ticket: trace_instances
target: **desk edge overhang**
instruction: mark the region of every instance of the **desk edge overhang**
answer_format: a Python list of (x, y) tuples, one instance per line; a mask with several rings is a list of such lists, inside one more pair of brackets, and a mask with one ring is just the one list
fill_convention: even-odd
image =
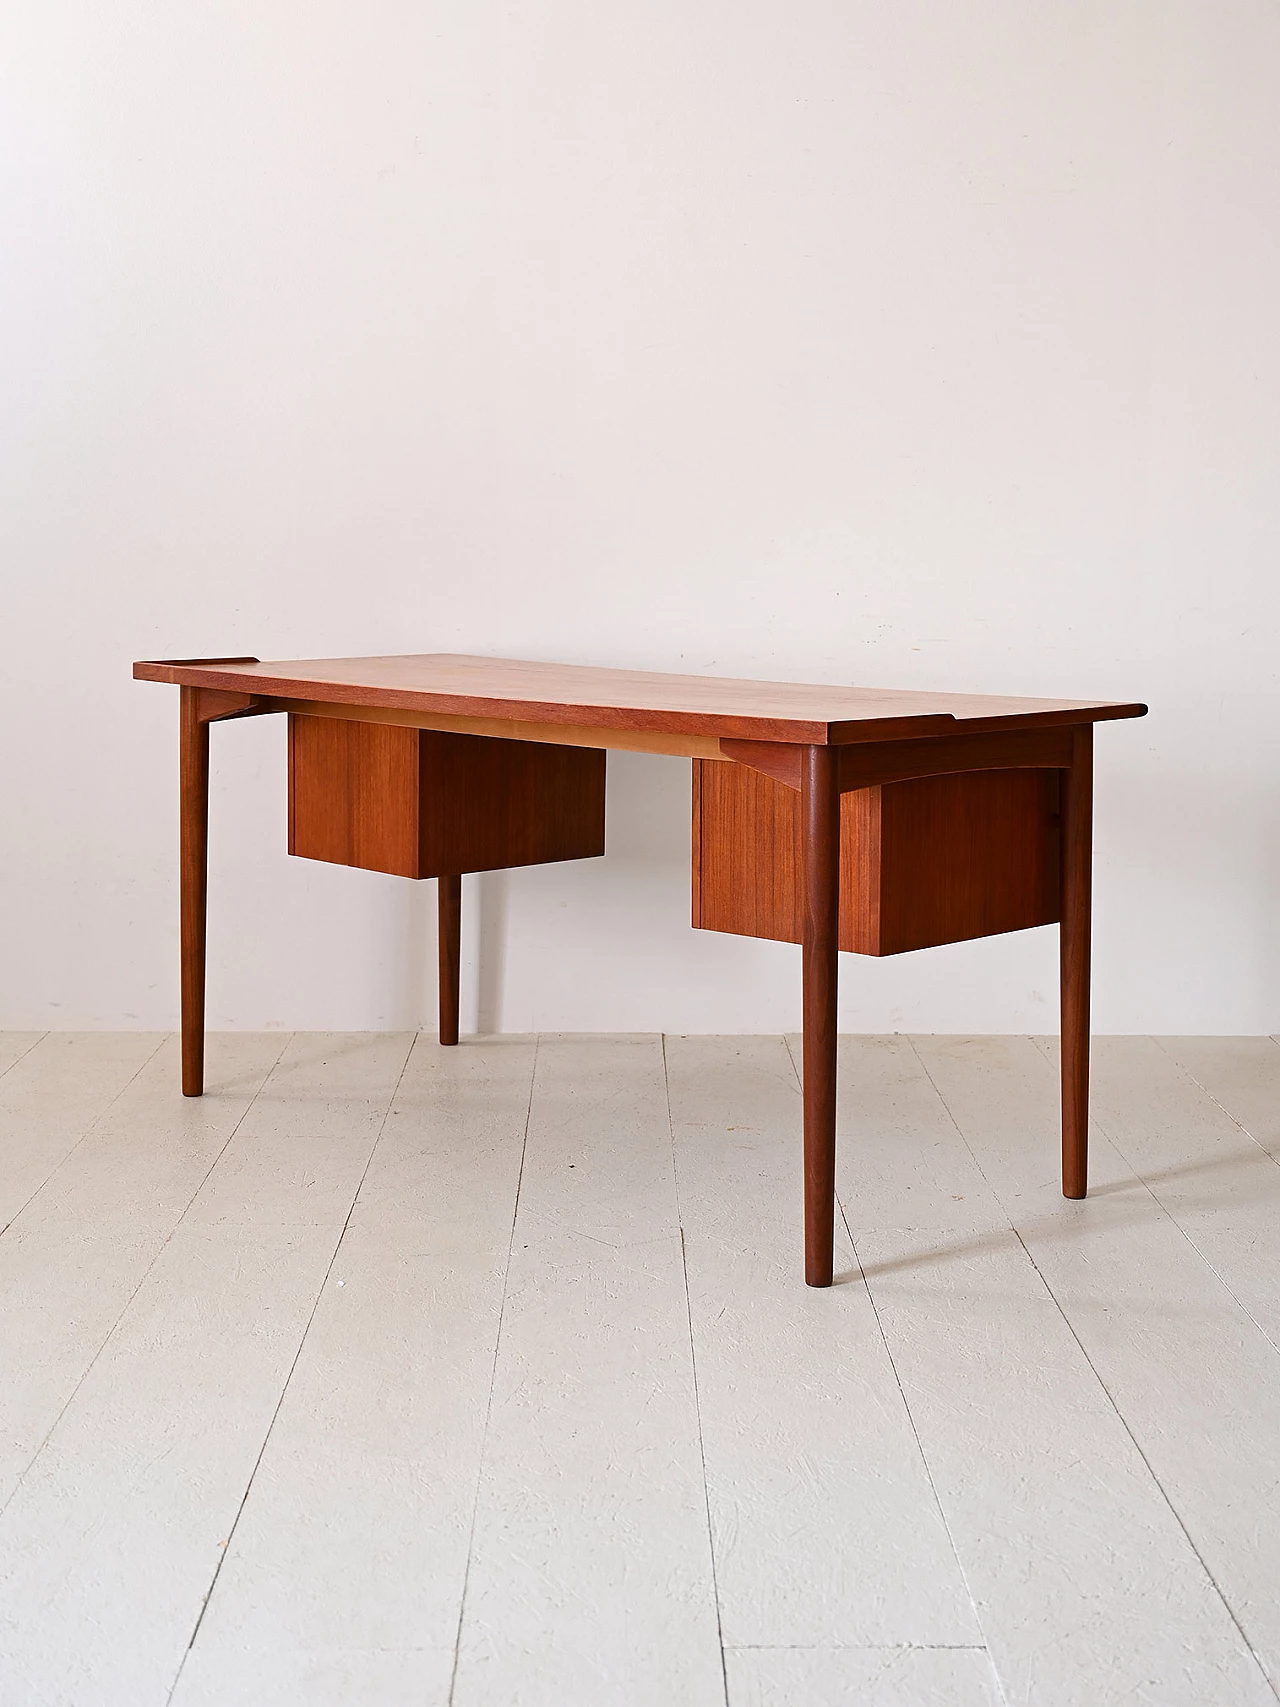
[(387, 710), (586, 727), (804, 745), (847, 745), (1028, 727), (1052, 727), (1140, 717), (1148, 712), (1141, 702), (1089, 702), (985, 717), (959, 718), (948, 712), (830, 721), (626, 707), (453, 694), (325, 682), (285, 675), (265, 677), (234, 668), (259, 660), (243, 657), (234, 659), (140, 660), (133, 664), (133, 679), (183, 686), (249, 693), (266, 702), (276, 699), (383, 708)]

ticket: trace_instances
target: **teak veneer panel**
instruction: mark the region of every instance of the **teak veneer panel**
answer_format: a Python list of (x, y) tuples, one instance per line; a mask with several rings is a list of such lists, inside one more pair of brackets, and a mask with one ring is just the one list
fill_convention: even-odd
[(604, 852), (605, 753), (599, 750), (543, 745), (369, 722), (291, 715), (289, 721), (289, 853), (417, 879), (599, 856)]
[[(1069, 726), (1042, 726), (877, 743), (854, 743), (841, 747), (838, 781), (840, 793), (889, 782), (961, 772), (1023, 768), (1062, 768), (1071, 766), (1075, 731)], [(798, 791), (801, 785), (805, 748), (793, 744), (720, 740), (717, 755), (751, 766)]]
[(134, 677), (191, 686), (233, 689), (271, 698), (332, 702), (452, 715), (805, 744), (840, 744), (999, 728), (1068, 725), (1143, 714), (1141, 705), (753, 681), (444, 654), (275, 662), (175, 660), (138, 662)]
[[(934, 776), (847, 791), (840, 799), (839, 949), (879, 956), (1056, 922), (1060, 916), (1058, 771), (1021, 768)], [(694, 925), (699, 928), (794, 942), (801, 941), (801, 799), (795, 789), (746, 765), (694, 762)]]

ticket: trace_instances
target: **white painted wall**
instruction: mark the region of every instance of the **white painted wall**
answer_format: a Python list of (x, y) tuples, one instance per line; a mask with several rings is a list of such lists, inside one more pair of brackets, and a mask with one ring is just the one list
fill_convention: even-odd
[[(1280, 603), (1280, 11), (1258, 0), (877, 3), (869, 0), (305, 4), (46, 0), (6, 9), (0, 70), (0, 765), (0, 1024), (167, 1027), (176, 1020), (176, 692), (129, 681), (133, 657), (250, 652), (269, 657), (444, 649), (783, 678), (1150, 700), (1151, 718), (1099, 733), (1095, 1019), (1102, 1030), (1280, 1030), (1280, 750), (1275, 645)], [(775, 1029), (798, 1019), (798, 951), (689, 930), (686, 764), (622, 755), (613, 760), (606, 860), (468, 881), (467, 1007), (489, 1028)], [(216, 1026), (377, 1027), (431, 1022), (434, 889), (285, 857), (283, 724), (268, 719), (214, 730), (210, 1018)], [(849, 1029), (1051, 1029), (1055, 1023), (1056, 933), (1042, 931), (883, 962), (843, 961), (843, 1021)]]

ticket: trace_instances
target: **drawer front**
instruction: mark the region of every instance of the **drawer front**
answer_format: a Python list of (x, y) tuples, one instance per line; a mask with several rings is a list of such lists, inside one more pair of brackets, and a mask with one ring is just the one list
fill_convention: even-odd
[(289, 721), (289, 853), (415, 879), (597, 856), (604, 852), (605, 758), (604, 751), (426, 730), (373, 722), (291, 714)]
[[(1060, 916), (1058, 771), (1019, 769), (958, 773), (849, 791), (841, 797), (840, 907), (839, 944), (842, 950), (879, 956), (1056, 922)], [(740, 763), (694, 760), (694, 925), (700, 928), (798, 943), (801, 935), (801, 851), (799, 792)]]

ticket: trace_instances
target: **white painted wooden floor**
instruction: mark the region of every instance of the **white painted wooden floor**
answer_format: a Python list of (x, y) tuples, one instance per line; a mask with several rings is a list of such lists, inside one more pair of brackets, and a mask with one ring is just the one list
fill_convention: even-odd
[(1093, 1195), (1072, 1205), (1058, 1195), (1054, 1045), (1024, 1038), (842, 1039), (839, 1283), (820, 1294), (800, 1282), (796, 1050), (781, 1038), (506, 1038), (443, 1050), (423, 1036), (212, 1037), (208, 1096), (182, 1101), (172, 1037), (4, 1034), (0, 1044), (0, 1702), (10, 1707), (636, 1707), (1108, 1707), (1253, 1707), (1280, 1692), (1280, 1048), (1274, 1040), (1100, 1040), (1095, 1047)]

